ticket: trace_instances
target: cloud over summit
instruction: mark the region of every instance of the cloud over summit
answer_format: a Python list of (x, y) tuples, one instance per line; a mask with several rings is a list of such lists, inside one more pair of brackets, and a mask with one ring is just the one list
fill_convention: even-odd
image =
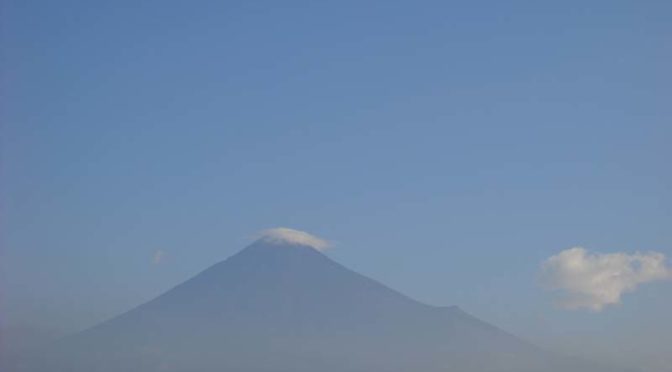
[(330, 247), (329, 242), (306, 232), (283, 227), (262, 230), (257, 236), (262, 240), (270, 243), (281, 244), (295, 244), (309, 246), (319, 251), (323, 251)]
[(579, 309), (584, 308), (600, 312), (605, 306), (620, 303), (622, 294), (634, 291), (640, 284), (672, 278), (672, 269), (665, 264), (665, 257), (662, 253), (654, 252), (629, 254), (620, 252), (603, 254), (599, 253), (591, 253), (580, 247), (575, 247), (563, 251), (547, 259), (542, 266), (542, 281), (547, 288), (559, 292), (560, 296), (559, 304), (563, 307), (569, 309)]

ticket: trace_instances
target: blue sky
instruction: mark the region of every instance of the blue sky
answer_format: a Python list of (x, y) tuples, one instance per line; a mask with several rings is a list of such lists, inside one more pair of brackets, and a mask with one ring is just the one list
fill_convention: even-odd
[[(335, 242), (329, 256), (420, 300), (439, 305), (455, 305), (520, 335), (550, 346), (611, 355), (628, 348), (633, 360), (649, 354), (660, 360), (672, 343), (672, 285), (653, 283), (623, 297), (623, 303), (598, 313), (557, 309), (551, 296), (539, 288), (539, 264), (560, 251), (577, 245), (599, 252), (657, 251), (672, 256), (671, 94), (670, 1), (311, 2), (121, 1), (8, 1), (3, 4), (2, 41), (2, 245), (1, 258), (4, 323), (81, 329), (145, 301), (242, 248), (258, 230), (278, 226), (298, 228)], [(156, 251), (164, 252), (160, 264), (151, 264)]]

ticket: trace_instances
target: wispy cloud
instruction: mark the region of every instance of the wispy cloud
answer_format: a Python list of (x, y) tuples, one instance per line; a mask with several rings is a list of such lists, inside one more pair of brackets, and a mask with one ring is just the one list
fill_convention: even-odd
[(549, 289), (559, 292), (560, 296), (558, 303), (566, 309), (589, 309), (593, 311), (601, 311), (605, 306), (620, 303), (622, 294), (634, 291), (639, 285), (650, 282), (672, 278), (672, 269), (666, 265), (664, 254), (655, 252), (629, 254), (620, 252), (603, 254), (599, 253), (591, 253), (580, 247), (575, 247), (563, 251), (547, 259), (542, 265), (542, 279), (545, 286)]
[(151, 262), (153, 265), (157, 265), (161, 263), (165, 258), (165, 251), (158, 249), (159, 250), (155, 250), (152, 255)]
[(295, 244), (313, 247), (315, 250), (322, 251), (330, 247), (329, 242), (306, 232), (283, 227), (278, 227), (264, 230), (257, 234), (257, 237), (267, 242), (274, 243)]

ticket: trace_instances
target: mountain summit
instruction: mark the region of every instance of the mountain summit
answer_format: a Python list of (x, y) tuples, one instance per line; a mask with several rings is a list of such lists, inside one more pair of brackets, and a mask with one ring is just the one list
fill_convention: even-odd
[(296, 230), (274, 229), (240, 252), (154, 299), (128, 312), (88, 330), (65, 339), (18, 369), (33, 372), (176, 372), (180, 371), (283, 372), (417, 372), (557, 372), (569, 370), (577, 372), (597, 372), (601, 369), (554, 356), (471, 316), (456, 307), (434, 307), (420, 303), (334, 262), (320, 251), (326, 247), (325, 242), (308, 234), (296, 234)]
[(322, 251), (328, 248), (330, 244), (327, 241), (305, 232), (288, 228), (280, 227), (278, 228), (268, 229), (261, 232), (260, 236), (260, 240), (269, 243), (273, 243), (281, 245), (299, 245), (311, 247), (319, 251)]

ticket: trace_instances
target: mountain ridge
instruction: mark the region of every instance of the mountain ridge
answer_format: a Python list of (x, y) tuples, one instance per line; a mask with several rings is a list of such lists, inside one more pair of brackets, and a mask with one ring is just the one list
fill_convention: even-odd
[[(559, 372), (573, 363), (551, 354), (465, 312), (456, 306), (440, 307), (424, 304), (337, 263), (315, 248), (305, 244), (259, 239), (246, 248), (142, 305), (67, 339), (41, 356), (39, 363), (27, 365), (24, 370), (34, 372), (106, 372), (119, 371), (140, 372), (219, 371), (223, 369), (244, 372), (306, 372), (318, 370), (324, 372), (405, 371), (502, 372)], [(572, 371), (589, 372), (606, 371), (593, 366), (583, 368), (580, 362)]]

